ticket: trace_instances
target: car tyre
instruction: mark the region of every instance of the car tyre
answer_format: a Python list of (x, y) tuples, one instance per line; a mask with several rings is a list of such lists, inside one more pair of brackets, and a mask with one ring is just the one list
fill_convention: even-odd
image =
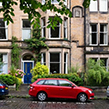
[(85, 93), (81, 93), (79, 94), (77, 100), (78, 98), (78, 101), (82, 102), (86, 102), (87, 100), (88, 99), (86, 94)]
[(37, 99), (40, 101), (45, 101), (47, 98), (47, 94), (44, 92), (39, 92), (37, 95)]

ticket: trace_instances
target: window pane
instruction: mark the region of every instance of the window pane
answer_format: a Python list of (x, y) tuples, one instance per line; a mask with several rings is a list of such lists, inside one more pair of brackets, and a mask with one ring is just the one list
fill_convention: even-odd
[(56, 0), (51, 0), (51, 3), (53, 4), (57, 4), (60, 3)]
[(36, 84), (42, 85), (43, 84), (45, 80), (41, 80)]
[(6, 39), (6, 32), (4, 31), (7, 31), (3, 28), (0, 28), (0, 39)]
[(45, 25), (46, 21), (45, 23), (45, 18), (43, 18), (41, 19), (42, 23), (41, 21), (42, 25), (41, 23), (42, 29), (42, 37), (45, 37), (46, 35), (46, 23)]
[(90, 11), (97, 11), (98, 10), (97, 6), (98, 8), (97, 3), (98, 1), (97, 0), (93, 1), (95, 0), (91, 0), (90, 5), (89, 7)]
[(41, 64), (47, 65), (46, 64), (46, 55), (47, 54), (43, 53), (41, 55)]
[(59, 62), (61, 60), (59, 59), (60, 57), (59, 53), (50, 53), (50, 62)]
[(57, 80), (46, 80), (44, 84), (45, 85), (57, 85)]
[(30, 28), (30, 21), (28, 20), (23, 20), (23, 28)]
[(107, 42), (108, 38), (107, 40), (108, 37), (107, 32), (107, 25), (105, 24), (101, 24), (100, 27), (100, 44), (107, 44), (108, 40)]
[(5, 27), (5, 21), (4, 23), (3, 19), (0, 19), (0, 27)]
[(99, 7), (100, 11), (105, 12), (107, 12), (107, 0), (100, 0), (99, 5), (100, 3)]
[(59, 27), (55, 27), (55, 29), (54, 31), (51, 27), (51, 38), (59, 38)]
[(60, 64), (58, 63), (50, 63), (50, 73), (54, 73), (52, 74), (56, 73), (60, 73)]
[(25, 39), (29, 39), (31, 35), (31, 30), (29, 29), (23, 29), (22, 32), (22, 39), (24, 40)]
[(92, 33), (92, 44), (97, 44), (97, 34), (96, 33)]
[(98, 43), (97, 40), (98, 40), (97, 37), (97, 24), (91, 24), (90, 27), (90, 44), (97, 44)]
[(62, 86), (71, 86), (73, 85), (69, 82), (64, 80), (59, 80), (59, 85)]

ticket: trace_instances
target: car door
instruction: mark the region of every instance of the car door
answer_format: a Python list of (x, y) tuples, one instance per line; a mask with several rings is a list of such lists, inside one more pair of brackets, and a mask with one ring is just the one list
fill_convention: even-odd
[(48, 97), (53, 97), (57, 98), (59, 94), (59, 92), (58, 94), (59, 89), (58, 85), (57, 80), (54, 80), (50, 79), (52, 80), (47, 80), (45, 81), (43, 87), (45, 88), (46, 94), (47, 92)]
[(72, 83), (68, 82), (70, 81), (62, 80), (58, 80), (59, 82), (59, 92), (60, 98), (74, 98), (76, 93), (76, 92), (75, 88), (72, 87)]

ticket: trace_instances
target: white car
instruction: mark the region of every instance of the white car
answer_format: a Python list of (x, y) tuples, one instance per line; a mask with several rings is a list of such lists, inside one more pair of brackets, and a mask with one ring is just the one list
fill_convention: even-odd
[(107, 97), (109, 97), (109, 85), (107, 88)]

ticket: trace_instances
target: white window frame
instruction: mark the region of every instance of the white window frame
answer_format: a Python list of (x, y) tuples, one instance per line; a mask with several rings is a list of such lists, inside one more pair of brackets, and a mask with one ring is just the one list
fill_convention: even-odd
[[(41, 63), (42, 65), (46, 65), (46, 53), (45, 53), (41, 53)], [(44, 60), (44, 54), (45, 54), (45, 63)]]
[(68, 38), (68, 19), (66, 17), (64, 20), (64, 31), (65, 29), (64, 33), (67, 35), (64, 36), (67, 36), (63, 38)]
[[(98, 24), (91, 24), (90, 25), (90, 45), (95, 46), (99, 45), (98, 44)], [(92, 44), (92, 34), (91, 36), (92, 33), (96, 33), (96, 44)], [(96, 32), (92, 32), (92, 30), (91, 25), (96, 25), (97, 31)]]
[[(8, 40), (8, 26), (6, 21), (3, 23), (5, 23), (5, 27), (0, 27), (0, 29), (5, 29), (6, 37), (6, 39), (0, 39), (1, 40)], [(3, 20), (3, 19), (2, 18), (2, 20)]]
[[(22, 19), (22, 42), (23, 41), (26, 39), (32, 38), (31, 37), (31, 25), (30, 28), (23, 28), (23, 21), (25, 20), (29, 20), (27, 19)], [(24, 30), (28, 30), (30, 35), (26, 38), (24, 37), (23, 34), (24, 33), (26, 32), (23, 32)]]
[(98, 1), (96, 0), (95, 1), (93, 0), (90, 1), (89, 11), (92, 12), (97, 12), (98, 10)]
[(56, 26), (59, 27), (59, 33), (58, 38), (52, 38), (51, 35), (51, 31), (52, 27), (49, 28), (49, 39), (60, 39), (61, 29), (61, 24), (59, 23), (60, 24)]
[[(60, 69), (59, 70), (60, 72), (56, 72), (61, 74), (61, 54), (60, 52), (50, 52), (49, 55), (49, 70), (50, 68), (50, 63), (59, 63), (59, 67)], [(50, 54), (53, 53), (59, 53), (60, 62), (50, 62)], [(51, 72), (50, 73), (51, 75)]]
[(106, 30), (103, 32), (100, 31), (100, 33), (106, 34), (104, 36), (104, 44), (100, 44), (101, 46), (104, 45), (108, 45), (108, 28), (107, 24), (100, 24), (100, 27), (102, 25), (106, 25), (105, 28), (106, 26)]
[(3, 55), (2, 59), (3, 57), (3, 66), (1, 70), (2, 70), (2, 73), (8, 74), (8, 54), (6, 53), (0, 53), (1, 54)]
[[(65, 69), (64, 73), (65, 71), (65, 74), (68, 74), (68, 53), (64, 53), (65, 55), (63, 56), (67, 55), (66, 56), (66, 60), (64, 60), (64, 65)], [(65, 68), (65, 66), (66, 66), (66, 67)], [(65, 58), (65, 57), (64, 57), (64, 58)]]
[(2, 7), (2, 2), (0, 2), (0, 7)]
[[(107, 12), (108, 11), (108, 0), (99, 0), (99, 10), (100, 12)], [(104, 9), (103, 6), (104, 6)], [(104, 5), (105, 5), (105, 6)]]
[(67, 2), (69, 1), (65, 0), (64, 3), (65, 6), (67, 6)]
[(44, 36), (43, 32), (44, 34), (44, 28), (45, 30), (45, 34), (46, 36), (46, 25), (45, 26), (44, 23), (44, 19), (45, 19), (45, 24), (46, 24), (46, 20), (47, 19), (43, 18), (41, 18), (41, 29), (42, 27), (41, 31), (42, 35), (41, 33), (42, 37), (47, 37), (45, 36)]

